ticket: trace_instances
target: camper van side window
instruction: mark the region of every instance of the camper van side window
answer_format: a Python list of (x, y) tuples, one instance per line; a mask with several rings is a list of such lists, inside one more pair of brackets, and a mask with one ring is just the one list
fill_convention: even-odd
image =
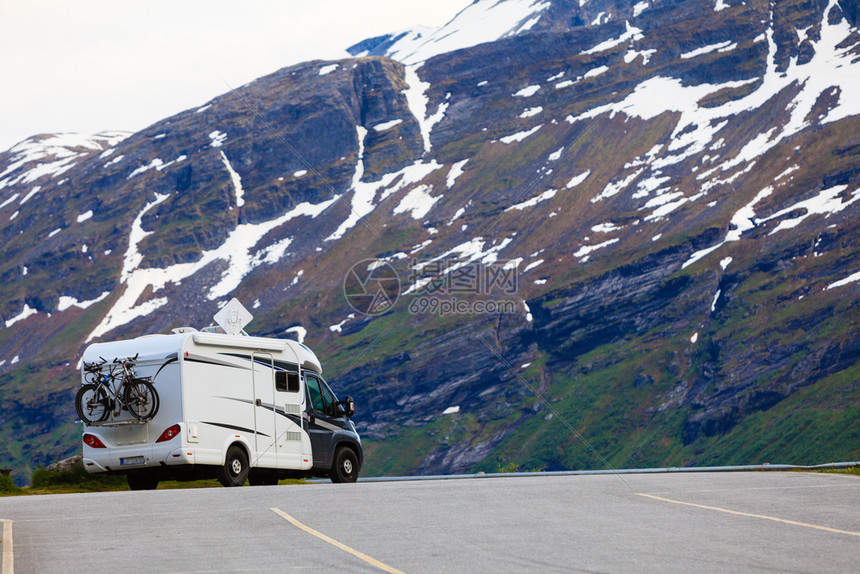
[(299, 377), (297, 373), (286, 371), (275, 371), (275, 385), (276, 391), (282, 392), (299, 393)]

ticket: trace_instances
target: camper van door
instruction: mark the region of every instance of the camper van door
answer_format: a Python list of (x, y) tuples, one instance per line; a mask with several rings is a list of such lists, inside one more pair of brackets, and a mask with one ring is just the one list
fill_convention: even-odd
[(273, 468), (277, 466), (276, 431), (276, 414), (274, 406), (274, 358), (268, 353), (255, 352), (252, 356), (252, 363), (253, 383), (255, 402), (255, 447), (256, 453), (250, 462), (251, 466)]
[(299, 378), (298, 365), (280, 363), (274, 373), (275, 381), (275, 430), (277, 438), (278, 468), (299, 469), (308, 466), (303, 464), (304, 459), (310, 460), (310, 454), (309, 443), (306, 447), (307, 439), (303, 440), (302, 423), (301, 417), (303, 392)]
[(309, 427), (313, 456), (314, 465), (318, 467), (329, 465), (332, 459), (331, 449), (333, 433), (342, 429), (337, 423), (335, 399), (332, 393), (324, 381), (317, 374), (305, 371), (304, 376), (310, 401), (308, 411), (313, 414), (312, 421)]

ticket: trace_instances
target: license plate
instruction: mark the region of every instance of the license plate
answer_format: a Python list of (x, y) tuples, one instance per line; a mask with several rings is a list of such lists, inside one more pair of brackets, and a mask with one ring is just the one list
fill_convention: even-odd
[(120, 462), (121, 466), (134, 465), (144, 464), (145, 460), (144, 456), (135, 456), (137, 457), (120, 458)]

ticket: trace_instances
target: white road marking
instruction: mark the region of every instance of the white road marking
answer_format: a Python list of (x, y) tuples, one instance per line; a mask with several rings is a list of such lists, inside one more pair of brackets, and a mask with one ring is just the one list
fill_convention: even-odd
[[(401, 571), (387, 565), (328, 536), (304, 524), (278, 508), (271, 508), (272, 511), (279, 515), (298, 528), (368, 563), (382, 570), (391, 574), (406, 574)], [(6, 574), (4, 569), (3, 574)]]
[(806, 523), (785, 519), (764, 515), (743, 512), (717, 507), (698, 504), (670, 499), (648, 494), (641, 493), (637, 493), (638, 495), (660, 501), (710, 510), (741, 516), (768, 520), (792, 525), (805, 527), (833, 533), (850, 535), (860, 537), (860, 532), (842, 530), (824, 526)]
[(0, 573), (5, 574), (14, 574), (14, 561), (13, 548), (12, 525), (12, 520), (0, 520), (3, 523), (2, 536), (2, 561), (0, 564)]

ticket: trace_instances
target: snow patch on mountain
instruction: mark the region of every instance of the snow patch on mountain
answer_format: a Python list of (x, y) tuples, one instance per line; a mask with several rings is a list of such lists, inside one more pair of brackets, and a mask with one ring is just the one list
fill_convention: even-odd
[(586, 245), (581, 246), (574, 254), (575, 257), (579, 258), (582, 263), (586, 262), (589, 258), (591, 253), (595, 251), (609, 246), (619, 242), (619, 238), (613, 238), (598, 244)]
[(100, 152), (115, 145), (132, 134), (126, 132), (112, 131), (88, 136), (74, 133), (56, 134), (48, 136), (37, 136), (23, 141), (7, 150), (13, 160), (0, 175), (0, 190), (6, 187), (19, 184), (30, 184), (45, 176), (54, 178), (64, 173), (76, 165), (79, 160), (95, 152)]
[(655, 49), (649, 49), (637, 50), (629, 49), (625, 54), (623, 58), (626, 64), (630, 64), (634, 62), (638, 57), (642, 56), (642, 64), (643, 66), (648, 64), (651, 57), (658, 51)]
[(446, 179), (446, 185), (448, 189), (453, 187), (458, 177), (464, 173), (463, 168), (469, 160), (467, 157), (467, 159), (454, 163), (451, 167)]
[(650, 2), (642, 0), (644, 1), (637, 2), (633, 7), (633, 18), (637, 17), (651, 6)]
[(41, 186), (37, 185), (38, 186), (34, 186), (20, 201), (21, 206), (22, 205), (24, 204), (41, 190)]
[(384, 122), (373, 126), (374, 131), (379, 132), (386, 131), (402, 123), (404, 121), (401, 119), (395, 119), (390, 121)]
[(417, 29), (395, 35), (396, 41), (386, 50), (385, 54), (405, 64), (420, 64), (436, 55), (474, 46), (528, 31), (538, 22), (542, 12), (550, 6), (550, 2), (535, 0), (477, 0), (459, 12), (450, 22), (438, 29)]
[(155, 158), (148, 164), (139, 167), (132, 171), (127, 177), (127, 179), (131, 179), (131, 178), (146, 172), (148, 170), (161, 167), (165, 163), (160, 158)]
[(783, 220), (769, 233), (772, 235), (782, 230), (789, 229), (796, 227), (811, 215), (824, 215), (826, 218), (843, 210), (860, 198), (860, 189), (855, 190), (852, 194), (850, 199), (846, 201), (839, 197), (842, 192), (847, 189), (848, 185), (838, 185), (821, 191), (818, 195), (781, 210), (768, 217), (755, 221), (758, 224), (773, 220), (796, 211), (805, 212), (793, 218)]
[(592, 48), (583, 52), (583, 54), (593, 54), (609, 50), (626, 42), (634, 41), (638, 41), (644, 38), (642, 30), (630, 25), (629, 22), (625, 22), (626, 31), (617, 38), (612, 38), (596, 45)]
[(114, 158), (103, 165), (103, 168), (106, 168), (112, 165), (114, 165), (118, 163), (125, 157), (122, 153)]
[(522, 211), (523, 210), (534, 206), (541, 202), (551, 199), (555, 196), (558, 190), (554, 189), (550, 189), (540, 194), (525, 201), (511, 206), (504, 210), (507, 212), (514, 210)]
[(68, 296), (60, 296), (57, 308), (57, 311), (62, 312), (72, 307), (76, 307), (81, 309), (85, 309), (105, 299), (110, 295), (110, 291), (105, 291), (98, 297), (91, 300), (80, 302), (76, 298)]
[[(376, 182), (364, 182), (360, 181), (364, 171), (363, 162), (364, 146), (363, 142), (367, 132), (365, 128), (358, 127), (360, 145), (359, 155), (351, 189), (353, 193), (349, 217), (324, 241), (333, 241), (342, 238), (347, 231), (353, 227), (363, 218), (374, 210), (377, 205), (393, 194), (421, 181), (430, 173), (442, 167), (434, 160), (428, 163), (419, 161), (396, 172), (386, 174)], [(409, 199), (403, 198), (394, 213), (412, 212), (414, 218), (419, 213), (423, 217), (441, 196), (434, 198), (429, 196), (427, 186), (421, 186), (424, 188), (411, 195), (407, 194)], [(376, 195), (382, 191), (377, 203)], [(393, 187), (389, 187), (394, 181), (398, 181)]]
[(543, 259), (539, 259), (530, 263), (523, 269), (522, 273), (528, 272), (529, 271), (539, 266), (545, 262), (545, 260)]
[(729, 51), (736, 48), (738, 45), (730, 40), (706, 46), (681, 54), (681, 59), (690, 59), (713, 52), (722, 52)]
[(22, 312), (10, 319), (5, 321), (6, 329), (17, 323), (29, 317), (38, 313), (36, 309), (30, 308), (28, 304), (25, 303)]
[(826, 290), (828, 290), (844, 286), (854, 282), (860, 281), (860, 272), (857, 272), (841, 280), (834, 282), (827, 286)]
[(436, 202), (442, 198), (442, 195), (434, 197), (429, 194), (432, 190), (432, 186), (426, 185), (419, 185), (408, 192), (394, 209), (392, 214), (410, 213), (412, 218), (419, 221), (424, 218)]
[(421, 81), (414, 66), (406, 66), (404, 78), (407, 84), (407, 89), (403, 91), (410, 110), (418, 122), (424, 145), (424, 153), (429, 153), (431, 149), (430, 133), (434, 125), (442, 119), (448, 106), (447, 102), (440, 103), (434, 115), (427, 117), (427, 105), (429, 101), (426, 91), (430, 88), (430, 83)]
[(537, 132), (544, 124), (540, 124), (530, 129), (522, 131), (508, 136), (502, 137), (498, 140), (505, 144), (510, 144), (516, 142), (520, 142)]
[(513, 97), (517, 97), (528, 98), (533, 96), (539, 91), (541, 87), (538, 83), (534, 85), (530, 85), (523, 88), (512, 94)]
[(756, 221), (754, 207), (758, 202), (772, 194), (773, 188), (770, 185), (759, 192), (751, 201), (736, 212), (731, 219), (729, 227), (729, 231), (723, 241), (713, 246), (701, 250), (695, 253), (682, 265), (682, 270), (695, 263), (707, 255), (721, 247), (727, 243), (737, 241), (740, 239), (743, 233), (752, 229), (756, 226)]
[(211, 147), (217, 148), (222, 146), (228, 135), (218, 130), (214, 130), (209, 134), (210, 142)]
[(591, 173), (590, 169), (575, 176), (569, 180), (565, 187), (569, 189), (575, 187), (579, 185), (588, 178)]
[[(486, 265), (490, 265), (498, 261), (498, 254), (513, 241), (513, 238), (505, 238), (500, 241), (493, 240), (488, 247), (490, 240), (482, 237), (477, 237), (460, 244), (436, 257), (416, 263), (412, 267), (415, 274), (420, 275), (423, 270), (434, 263), (453, 257), (459, 260), (455, 263), (446, 265), (440, 270), (442, 275), (447, 275), (471, 263), (476, 262)], [(401, 295), (406, 295), (421, 290), (433, 280), (438, 280), (438, 277), (431, 276), (423, 277), (423, 276), (413, 282)]]
[(240, 175), (235, 171), (223, 150), (220, 150), (220, 154), (222, 161), (230, 176), (233, 185), (237, 207), (242, 207), (244, 204), (244, 191), (243, 189)]
[(583, 75), (582, 79), (586, 79), (596, 77), (604, 73), (609, 70), (608, 66), (603, 65), (588, 71)]
[(607, 184), (599, 195), (591, 199), (591, 203), (596, 203), (602, 200), (610, 198), (616, 195), (628, 187), (645, 169), (641, 168), (617, 181)]
[(0, 204), (0, 209), (1, 209), (12, 203), (18, 199), (19, 196), (20, 198), (20, 193), (16, 192)]
[(298, 325), (289, 328), (284, 331), (285, 334), (295, 334), (298, 343), (303, 344), (307, 335), (307, 329), (302, 326)]

